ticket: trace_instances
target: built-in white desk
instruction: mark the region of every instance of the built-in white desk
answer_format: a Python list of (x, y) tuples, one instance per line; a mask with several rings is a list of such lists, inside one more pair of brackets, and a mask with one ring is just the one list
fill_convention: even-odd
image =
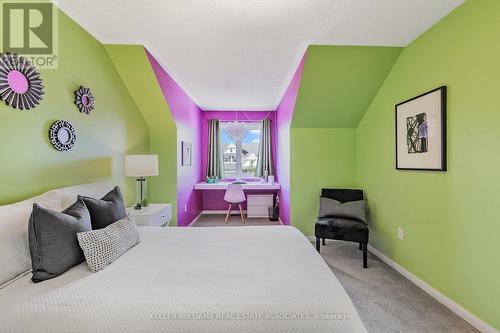
[[(271, 184), (271, 183), (249, 182), (241, 184), (244, 190), (280, 190), (280, 184), (276, 183)], [(223, 190), (227, 189), (227, 186), (233, 182), (225, 182), (211, 183), (201, 182), (194, 185), (194, 190)]]

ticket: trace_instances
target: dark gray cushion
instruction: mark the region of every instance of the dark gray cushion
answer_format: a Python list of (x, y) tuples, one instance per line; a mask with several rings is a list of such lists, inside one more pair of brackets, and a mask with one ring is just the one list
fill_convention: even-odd
[(39, 282), (53, 278), (58, 276), (65, 272), (72, 267), (85, 261), (83, 253), (79, 245), (77, 237), (77, 233), (91, 230), (91, 221), (89, 212), (81, 199), (78, 199), (74, 204), (63, 211), (59, 212), (44, 208), (36, 204), (33, 205), (33, 210), (29, 222), (28, 236), (33, 270), (32, 282)]
[(356, 201), (351, 201), (343, 203), (333, 199), (322, 197), (320, 197), (320, 207), (319, 218), (330, 217), (342, 218), (353, 219), (366, 223), (366, 201), (362, 200)]
[(92, 226), (92, 229), (101, 229), (119, 220), (123, 219), (126, 215), (126, 211), (122, 194), (119, 187), (117, 185), (113, 190), (106, 194), (103, 198), (99, 199), (81, 196), (79, 196), (85, 203), (90, 213)]

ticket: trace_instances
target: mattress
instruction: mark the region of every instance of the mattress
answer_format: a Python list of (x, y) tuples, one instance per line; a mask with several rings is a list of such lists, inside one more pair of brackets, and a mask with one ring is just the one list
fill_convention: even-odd
[(22, 278), (0, 291), (0, 328), (2, 332), (92, 333), (121, 332), (239, 332), (366, 332), (351, 300), (339, 282), (305, 236), (293, 227), (250, 227), (172, 228), (139, 227), (141, 242), (104, 270), (97, 273), (91, 273), (85, 263), (73, 268), (58, 278), (36, 284), (30, 281), (30, 275)]

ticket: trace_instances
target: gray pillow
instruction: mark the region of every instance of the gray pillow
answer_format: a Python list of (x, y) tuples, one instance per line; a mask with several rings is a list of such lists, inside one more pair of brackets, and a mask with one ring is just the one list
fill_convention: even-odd
[(33, 271), (32, 281), (36, 283), (56, 277), (62, 274), (72, 267), (77, 265), (85, 261), (82, 250), (80, 249), (77, 238), (77, 233), (91, 230), (91, 225), (90, 214), (82, 200), (78, 199), (74, 204), (63, 211), (59, 212), (44, 208), (34, 203), (33, 210), (29, 222), (28, 235)]
[(135, 245), (140, 242), (140, 237), (136, 227), (136, 223), (129, 215), (124, 218), (102, 229), (79, 233), (77, 235), (79, 244), (82, 249), (89, 268), (93, 272), (97, 272), (105, 268)]
[(101, 199), (89, 198), (91, 197), (77, 196), (84, 201), (90, 213), (92, 226), (92, 229), (101, 229), (125, 217), (126, 215), (126, 211), (122, 194), (119, 187), (117, 185), (113, 190), (108, 193)]
[(320, 197), (320, 209), (319, 216), (320, 218), (327, 217), (332, 217), (352, 219), (358, 220), (362, 222), (366, 223), (366, 200), (353, 201), (342, 203), (336, 200), (324, 197)]

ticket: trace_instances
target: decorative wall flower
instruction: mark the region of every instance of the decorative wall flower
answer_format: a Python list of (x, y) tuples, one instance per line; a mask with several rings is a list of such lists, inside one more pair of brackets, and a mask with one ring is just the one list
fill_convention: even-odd
[(74, 145), (77, 139), (76, 132), (73, 126), (68, 122), (64, 120), (60, 120), (53, 123), (49, 129), (49, 138), (54, 148), (60, 151), (67, 151), (71, 149)]
[(79, 109), (81, 111), (79, 112), (90, 114), (90, 113), (95, 107), (95, 102), (94, 104), (95, 99), (90, 89), (82, 86), (81, 85), (79, 89), (75, 91), (75, 103)]
[(0, 99), (4, 100), (6, 104), (22, 110), (34, 108), (39, 104), (43, 97), (43, 85), (39, 73), (36, 69), (27, 59), (16, 54), (5, 53), (0, 55)]

